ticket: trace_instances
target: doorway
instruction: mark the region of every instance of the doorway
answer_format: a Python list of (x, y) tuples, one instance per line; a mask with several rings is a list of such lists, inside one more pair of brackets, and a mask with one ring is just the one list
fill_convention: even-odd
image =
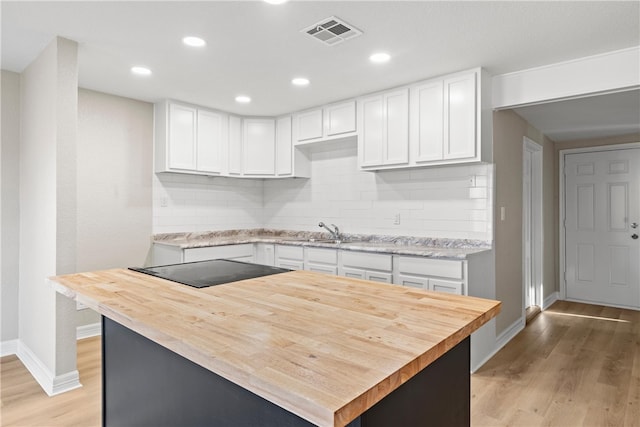
[(561, 289), (562, 297), (569, 300), (619, 307), (640, 309), (640, 202), (640, 143), (577, 150), (565, 150), (561, 152), (561, 176), (564, 180), (561, 197), (561, 222), (563, 229), (561, 247), (562, 262)]
[(523, 144), (523, 303), (525, 319), (529, 320), (537, 314), (542, 306), (542, 278), (543, 266), (542, 241), (543, 231), (542, 216), (543, 212), (542, 193), (542, 147), (527, 137), (523, 137)]

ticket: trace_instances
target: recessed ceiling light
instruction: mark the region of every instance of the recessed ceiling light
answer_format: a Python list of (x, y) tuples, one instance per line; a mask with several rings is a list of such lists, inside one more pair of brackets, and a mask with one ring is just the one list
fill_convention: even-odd
[(263, 0), (267, 3), (277, 5), (285, 3), (290, 0)]
[(239, 103), (249, 103), (251, 102), (251, 98), (247, 96), (243, 95), (238, 95), (240, 96), (236, 96), (235, 100)]
[(187, 36), (182, 39), (183, 43), (188, 46), (195, 47), (202, 47), (206, 45), (206, 41), (198, 37), (191, 36)]
[(294, 85), (299, 86), (305, 86), (309, 85), (310, 81), (307, 78), (299, 77), (297, 78), (292, 79), (291, 83)]
[(381, 52), (377, 53), (373, 53), (369, 58), (371, 62), (378, 63), (384, 63), (390, 60), (391, 56), (387, 53)]
[(133, 66), (130, 71), (134, 74), (142, 76), (148, 76), (152, 74), (151, 70), (148, 68), (140, 66)]

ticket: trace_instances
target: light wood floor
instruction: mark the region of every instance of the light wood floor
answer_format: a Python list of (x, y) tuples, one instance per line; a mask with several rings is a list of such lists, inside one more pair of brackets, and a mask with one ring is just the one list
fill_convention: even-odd
[(472, 426), (640, 426), (640, 312), (559, 301), (549, 309), (537, 315), (527, 327), (476, 373), (472, 377)]
[[(526, 328), (471, 378), (472, 426), (640, 426), (640, 312), (558, 301), (553, 307), (536, 316)], [(100, 338), (92, 338), (78, 342), (78, 363), (82, 388), (49, 399), (15, 356), (3, 357), (0, 364), (0, 426), (100, 426)]]

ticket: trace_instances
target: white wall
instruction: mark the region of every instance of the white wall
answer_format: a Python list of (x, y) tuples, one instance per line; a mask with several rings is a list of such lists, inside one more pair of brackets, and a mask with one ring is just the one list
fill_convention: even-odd
[(18, 300), (19, 270), (18, 266), (19, 244), (19, 161), (20, 139), (20, 74), (2, 70), (1, 75), (0, 93), (1, 97), (1, 168), (0, 189), (1, 201), (1, 229), (0, 312), (0, 343), (18, 339)]
[[(154, 177), (153, 214), (153, 233), (185, 232), (258, 227), (294, 230), (319, 231), (318, 222), (336, 223), (345, 233), (401, 235), (442, 238), (462, 238), (492, 241), (492, 202), (491, 191), (493, 179), (492, 167), (488, 165), (456, 166), (423, 169), (377, 172), (358, 172), (357, 167), (356, 146), (352, 143), (331, 143), (310, 152), (312, 164), (312, 179), (291, 179), (257, 180), (170, 174), (159, 174)], [(395, 214), (400, 214), (400, 225), (394, 225)]]
[(255, 228), (262, 226), (263, 184), (260, 180), (173, 174), (154, 174), (153, 181), (153, 233), (163, 233)]
[[(264, 226), (268, 228), (319, 231), (318, 222), (335, 223), (344, 233), (355, 233), (450, 238), (478, 239), (492, 241), (492, 204), (490, 194), (492, 178), (492, 167), (488, 165), (457, 166), (422, 169), (375, 172), (359, 172), (357, 168), (356, 145), (351, 143), (346, 145), (333, 144), (320, 148), (314, 148), (311, 154), (312, 179), (280, 180), (266, 181), (264, 185)], [(396, 214), (400, 214), (400, 224), (395, 226), (394, 222)]]
[(57, 37), (21, 75), (20, 200), (20, 250), (19, 334), (22, 346), (37, 361), (34, 365), (41, 369), (34, 375), (46, 391), (51, 393), (58, 378), (73, 379), (76, 364), (75, 343), (75, 306), (69, 299), (57, 295), (46, 283), (46, 277), (65, 272), (75, 267), (75, 154), (77, 111), (77, 43)]
[[(153, 146), (153, 104), (87, 90), (81, 88), (78, 93), (77, 200), (76, 271), (86, 271), (144, 265), (149, 251), (152, 219), (151, 204), (151, 194)], [(99, 322), (99, 316), (87, 308), (77, 313), (77, 327)]]

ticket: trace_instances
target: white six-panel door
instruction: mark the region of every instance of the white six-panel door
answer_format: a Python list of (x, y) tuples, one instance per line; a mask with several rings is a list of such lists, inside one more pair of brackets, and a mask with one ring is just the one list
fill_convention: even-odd
[(565, 155), (565, 249), (566, 295), (567, 299), (624, 307), (640, 308), (640, 229), (638, 225), (640, 221), (640, 147), (607, 151), (572, 154)]

